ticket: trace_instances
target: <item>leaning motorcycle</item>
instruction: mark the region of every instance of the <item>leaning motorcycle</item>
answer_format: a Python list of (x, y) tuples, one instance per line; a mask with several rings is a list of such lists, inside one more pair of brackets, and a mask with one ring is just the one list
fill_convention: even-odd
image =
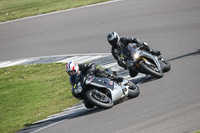
[(146, 51), (142, 50), (141, 51), (139, 46), (138, 49), (135, 44), (132, 48), (129, 44), (127, 47), (126, 47), (121, 51), (124, 62), (127, 66), (129, 70), (129, 73), (131, 77), (135, 77), (131, 75), (133, 74), (131, 73), (138, 72), (143, 73), (149, 75), (151, 75), (155, 77), (159, 78), (163, 77), (163, 72), (165, 72), (169, 71), (171, 67), (169, 63), (160, 55), (160, 56), (153, 55)]
[(122, 101), (127, 98), (134, 98), (138, 96), (140, 92), (140, 91), (137, 85), (136, 85), (130, 81), (126, 80), (123, 80), (123, 82), (118, 83), (111, 80), (107, 78), (103, 78), (97, 77), (93, 74), (88, 74), (88, 75), (84, 77), (81, 73), (82, 72), (78, 72), (70, 77), (70, 82), (72, 85), (72, 89), (71, 89), (73, 96), (80, 100), (83, 100), (84, 103), (86, 108), (92, 108), (96, 106), (104, 109), (108, 109), (113, 107), (115, 103)]

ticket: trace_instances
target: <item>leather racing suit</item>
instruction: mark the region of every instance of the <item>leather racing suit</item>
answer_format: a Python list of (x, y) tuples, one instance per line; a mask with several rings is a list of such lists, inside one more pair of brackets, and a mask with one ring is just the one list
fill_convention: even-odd
[(84, 64), (79, 64), (79, 69), (82, 73), (83, 76), (85, 76), (90, 73), (92, 73), (96, 76), (99, 77), (108, 78), (114, 81), (121, 82), (123, 81), (123, 78), (119, 77), (116, 76), (111, 73), (110, 73), (104, 69), (96, 68), (96, 64), (94, 63), (88, 63), (90, 64), (82, 63)]

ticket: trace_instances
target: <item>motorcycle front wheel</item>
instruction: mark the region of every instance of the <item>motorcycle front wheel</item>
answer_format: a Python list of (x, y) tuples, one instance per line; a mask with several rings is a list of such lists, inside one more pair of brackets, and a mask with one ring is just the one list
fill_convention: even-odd
[(139, 66), (143, 73), (144, 71), (145, 74), (149, 74), (153, 76), (158, 78), (162, 78), (163, 76), (163, 75), (162, 71), (155, 70), (158, 69), (152, 64), (153, 65), (146, 64), (144, 60), (140, 62), (140, 66)]
[(171, 68), (171, 66), (168, 61), (163, 61), (162, 64), (163, 68), (162, 69), (163, 72), (168, 72)]
[(84, 100), (84, 104), (87, 109), (89, 109), (94, 107), (94, 105), (93, 105), (86, 100)]
[(101, 108), (106, 109), (112, 108), (114, 104), (113, 103), (112, 99), (103, 93), (95, 89), (93, 89), (88, 91), (87, 91), (85, 95), (86, 98), (88, 102), (92, 103), (91, 104)]

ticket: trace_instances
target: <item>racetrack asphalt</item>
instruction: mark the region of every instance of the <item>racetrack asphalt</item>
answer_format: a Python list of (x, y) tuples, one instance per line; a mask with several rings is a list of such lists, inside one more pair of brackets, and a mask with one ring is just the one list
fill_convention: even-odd
[(114, 132), (120, 133), (124, 132), (149, 133), (191, 133), (200, 130), (200, 65), (200, 37), (200, 0), (169, 0), (165, 1), (155, 0), (120, 0), (112, 3), (77, 9), (49, 15), (8, 23), (0, 24), (0, 61), (4, 61), (23, 58), (28, 58), (42, 56), (74, 54), (103, 53), (110, 53), (111, 49), (109, 45), (106, 41), (106, 35), (111, 31), (116, 31), (122, 36), (136, 37), (143, 41), (148, 42), (151, 48), (160, 50), (165, 58), (168, 59), (172, 67), (171, 71), (164, 74), (164, 77), (160, 79), (149, 79), (144, 83), (140, 85), (141, 94), (137, 98), (118, 104), (111, 109), (107, 110), (93, 111), (71, 119), (64, 119), (60, 122), (37, 131), (43, 133), (48, 132), (56, 132), (63, 133), (67, 132), (74, 133), (80, 132), (85, 133), (102, 132), (107, 133)]

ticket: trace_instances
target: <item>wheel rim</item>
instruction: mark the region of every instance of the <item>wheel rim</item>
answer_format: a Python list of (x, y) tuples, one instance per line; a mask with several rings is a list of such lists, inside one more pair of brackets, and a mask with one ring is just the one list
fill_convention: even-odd
[(106, 103), (111, 103), (111, 99), (103, 93), (97, 90), (94, 90), (92, 93), (92, 97), (101, 102)]
[(152, 63), (150, 64), (145, 63), (146, 66), (152, 70), (156, 72), (160, 72), (160, 70), (153, 64)]

